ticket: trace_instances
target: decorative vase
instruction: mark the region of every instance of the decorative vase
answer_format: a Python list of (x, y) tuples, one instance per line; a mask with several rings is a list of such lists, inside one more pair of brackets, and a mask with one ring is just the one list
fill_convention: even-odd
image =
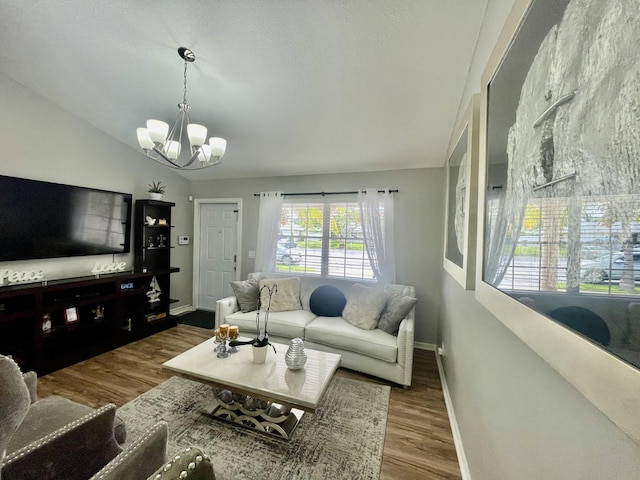
[(161, 200), (164, 198), (164, 194), (155, 192), (149, 192), (149, 195), (150, 199), (155, 200)]
[(302, 368), (305, 364), (307, 360), (307, 355), (304, 349), (304, 344), (302, 339), (298, 338), (291, 339), (291, 341), (288, 349), (285, 355), (285, 362), (287, 366), (290, 370), (298, 370)]
[(253, 361), (254, 363), (259, 364), (264, 364), (266, 359), (267, 349), (268, 351), (268, 345), (260, 346), (256, 346), (252, 345)]

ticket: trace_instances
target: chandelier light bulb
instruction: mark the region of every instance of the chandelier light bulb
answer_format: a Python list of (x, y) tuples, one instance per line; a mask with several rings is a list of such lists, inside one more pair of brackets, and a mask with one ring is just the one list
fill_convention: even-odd
[(204, 144), (200, 146), (200, 147), (198, 155), (198, 161), (203, 165), (205, 165), (209, 164), (211, 157), (211, 148), (208, 144)]
[(225, 139), (218, 137), (212, 137), (209, 139), (209, 143), (211, 150), (211, 154), (214, 158), (218, 159), (222, 157), (226, 150), (226, 145), (227, 143)]
[(166, 154), (170, 159), (175, 160), (179, 157), (181, 149), (181, 144), (177, 141), (171, 140), (166, 143), (165, 148)]
[(140, 147), (146, 150), (150, 150), (154, 148), (154, 143), (150, 136), (147, 128), (137, 128), (137, 136)]
[(157, 120), (153, 120), (151, 119), (147, 121), (147, 129), (149, 133), (151, 140), (155, 143), (164, 143), (167, 138), (169, 130), (169, 126), (167, 123)]
[(189, 124), (187, 127), (188, 136), (192, 147), (197, 147), (204, 144), (206, 142), (207, 130), (205, 126), (197, 124)]

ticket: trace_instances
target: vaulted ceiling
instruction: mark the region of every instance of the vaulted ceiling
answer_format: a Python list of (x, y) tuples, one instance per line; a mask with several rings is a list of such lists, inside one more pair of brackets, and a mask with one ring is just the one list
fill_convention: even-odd
[(189, 65), (187, 98), (192, 107), (191, 120), (209, 127), (209, 136), (224, 136), (229, 143), (222, 165), (184, 176), (191, 179), (225, 178), (369, 171), (442, 166), (488, 0), (196, 0), (180, 1), (140, 0), (59, 0), (55, 1), (1, 0), (0, 5), (0, 71), (137, 151), (136, 129), (152, 117), (173, 123), (183, 94), (183, 62), (176, 52), (180, 45), (192, 49), (198, 59)]

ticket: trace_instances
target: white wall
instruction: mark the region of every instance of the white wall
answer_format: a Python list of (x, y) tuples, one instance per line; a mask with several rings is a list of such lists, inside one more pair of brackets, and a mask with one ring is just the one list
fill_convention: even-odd
[(443, 236), (444, 186), (444, 169), (413, 169), (409, 170), (329, 175), (297, 176), (193, 182), (191, 187), (194, 198), (243, 198), (243, 234), (241, 278), (246, 278), (247, 274), (253, 271), (253, 260), (248, 258), (247, 251), (256, 249), (259, 199), (252, 194), (267, 191), (299, 192), (348, 191), (369, 187), (400, 189), (395, 196), (395, 236), (397, 283), (415, 285), (418, 302), (416, 309), (416, 341), (435, 344), (437, 337), (437, 318), (441, 293), (441, 257)]
[[(160, 180), (168, 187), (165, 199), (176, 202), (173, 235), (186, 234), (192, 231), (192, 217), (187, 199), (188, 181), (148, 159), (142, 154), (126, 146), (58, 106), (26, 89), (6, 76), (0, 75), (0, 142), (1, 148), (0, 174), (67, 184), (132, 193), (134, 199), (147, 198), (147, 184), (153, 180)], [(94, 262), (127, 261), (127, 268), (133, 268), (133, 255), (107, 255), (31, 261), (7, 262), (0, 264), (0, 269), (24, 270), (43, 269), (48, 279), (89, 275)], [(190, 304), (192, 263), (190, 247), (177, 247), (172, 250), (172, 265), (181, 268), (181, 272), (172, 276), (172, 297)], [(177, 245), (177, 239), (173, 238), (173, 242)]]
[[(471, 476), (475, 480), (636, 479), (640, 470), (640, 448), (554, 370), (474, 299), (474, 292), (466, 292), (447, 274), (443, 272), (442, 305), (440, 313), (440, 338), (444, 348), (443, 366)], [(465, 92), (468, 96), (480, 90), (480, 75), (512, 5), (513, 0), (490, 0), (487, 17)]]

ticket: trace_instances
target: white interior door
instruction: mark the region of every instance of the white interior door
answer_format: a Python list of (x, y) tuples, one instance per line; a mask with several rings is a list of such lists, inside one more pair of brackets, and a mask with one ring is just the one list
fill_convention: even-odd
[(236, 279), (237, 232), (238, 226), (238, 206), (234, 203), (205, 203), (200, 205), (199, 251), (198, 256), (199, 262), (197, 302), (197, 307), (204, 310), (215, 311), (215, 301), (233, 294), (230, 282)]

